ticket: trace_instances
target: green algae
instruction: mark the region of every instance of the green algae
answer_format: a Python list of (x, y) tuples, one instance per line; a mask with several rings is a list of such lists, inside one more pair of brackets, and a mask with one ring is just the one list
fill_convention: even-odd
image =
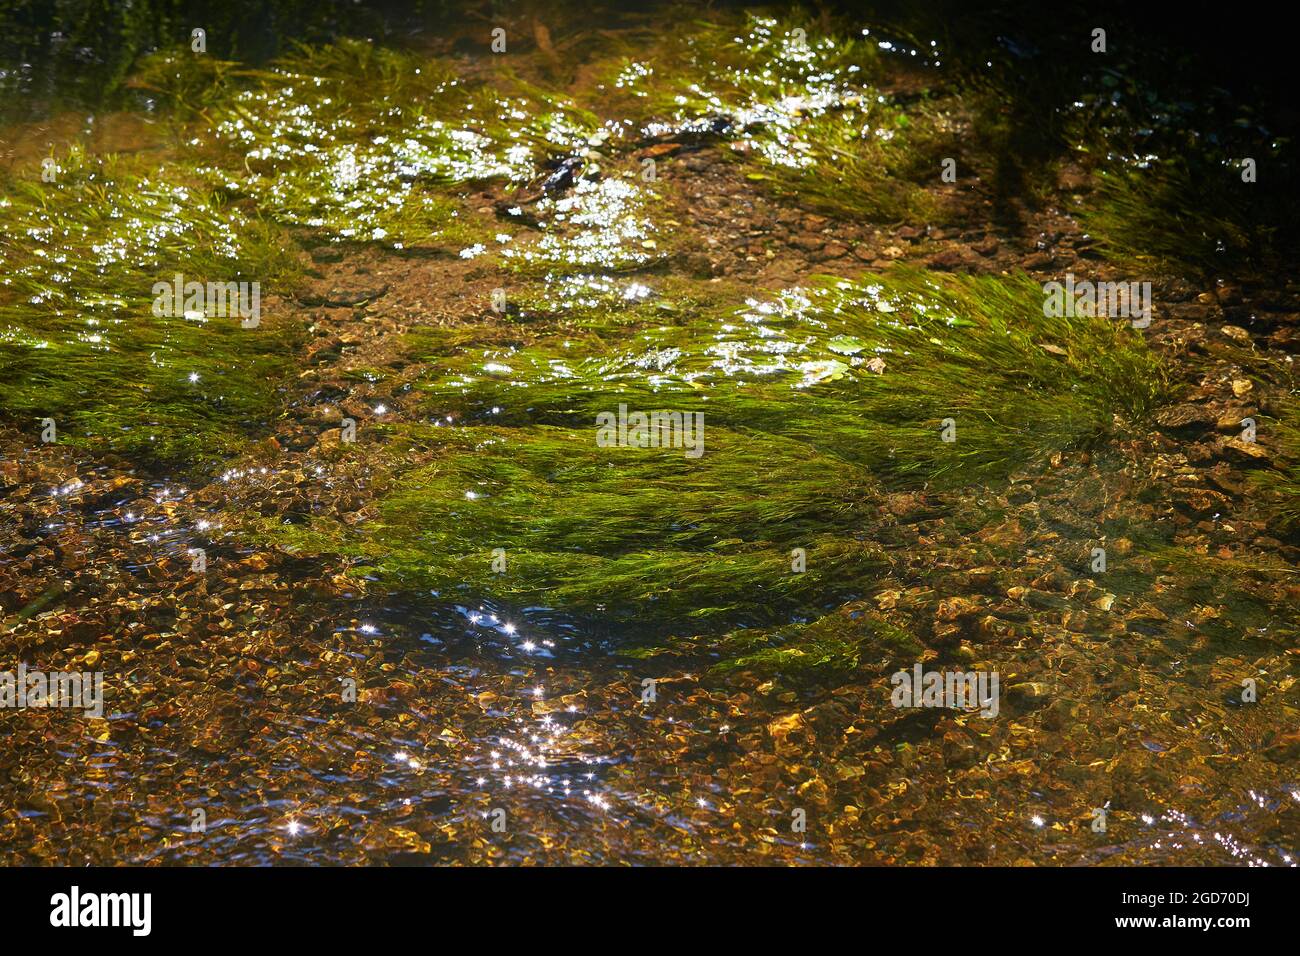
[(1281, 458), (1276, 468), (1254, 473), (1252, 477), (1254, 484), (1269, 496), (1269, 510), (1276, 520), (1278, 531), (1293, 538), (1300, 530), (1300, 402), (1289, 400), (1282, 403), (1276, 417), (1265, 419), (1260, 427), (1264, 431), (1273, 433), (1273, 442)]
[[(1135, 332), (1108, 319), (1043, 316), (1041, 287), (1026, 278), (969, 278), (900, 269), (856, 282), (832, 279), (767, 300), (736, 301), (737, 290), (675, 280), (675, 296), (625, 295), (641, 279), (585, 282), (574, 300), (522, 296), (528, 307), (463, 328), (420, 330), (407, 336), (409, 353), (428, 366), (418, 409), (437, 424), (381, 427), (361, 452), (384, 474), (374, 506), (350, 520), (250, 521), (243, 534), (298, 552), (345, 558), (387, 588), (425, 589), (461, 603), (487, 599), (636, 625), (643, 644), (657, 636), (675, 639), (649, 652), (709, 651), (719, 668), (835, 674), (890, 653), (911, 654), (920, 647), (904, 628), (835, 611), (873, 591), (891, 571), (890, 532), (879, 523), (884, 492), (888, 487), (958, 487), (1001, 480), (1066, 448), (1084, 446), (1140, 420), (1160, 398), (1163, 371)], [(703, 415), (703, 455), (694, 458), (681, 447), (600, 446), (596, 417), (620, 407)], [(944, 418), (957, 421), (956, 442), (943, 441)]]
[(400, 249), (473, 245), (510, 231), (498, 224), (476, 222), (454, 187), (491, 180), (522, 184), (537, 178), (552, 158), (581, 148), (596, 131), (596, 118), (564, 98), (546, 94), (503, 71), (494, 86), (463, 80), (450, 64), (349, 39), (321, 46), (302, 46), (259, 71), (175, 52), (157, 54), (142, 65), (139, 83), (164, 95), (180, 117), (204, 121), (185, 133), (212, 163), (208, 173), (232, 193), (252, 198), (266, 213), (287, 224), (317, 230), (335, 241), (376, 242)]
[(697, 22), (662, 39), (653, 56), (619, 59), (602, 68), (598, 94), (619, 113), (637, 118), (648, 137), (670, 134), (684, 139), (720, 136), (729, 142), (727, 154), (746, 163), (751, 179), (838, 215), (887, 221), (932, 216), (938, 211), (918, 183), (939, 174), (939, 157), (952, 154), (953, 139), (945, 106), (933, 100), (903, 106), (867, 82), (879, 69), (875, 43), (842, 28), (825, 32), (820, 21), (792, 16), (777, 18), (751, 15), (721, 23)]
[[(1135, 268), (1155, 269), (1166, 272), (1212, 275), (1227, 271), (1239, 273), (1253, 264), (1256, 268), (1265, 261), (1273, 232), (1259, 216), (1242, 215), (1242, 207), (1253, 205), (1251, 186), (1240, 181), (1240, 176), (1224, 166), (1214, 172), (1204, 167), (1194, 174), (1188, 160), (1177, 160), (1141, 167), (1123, 166), (1099, 171), (1096, 194), (1081, 212), (1082, 223), (1098, 238), (1101, 251), (1114, 261)], [(1220, 180), (1216, 189), (1205, 188), (1214, 178)]]
[(815, 619), (774, 628), (748, 627), (729, 631), (721, 635), (677, 639), (668, 644), (624, 649), (621, 655), (635, 659), (649, 659), (670, 656), (714, 658), (708, 671), (719, 676), (745, 670), (761, 676), (779, 677), (787, 681), (842, 679), (865, 666), (916, 660), (926, 649), (907, 629), (855, 601)]
[(1223, 89), (1210, 90), (1198, 104), (1145, 86), (1132, 77), (1103, 72), (1102, 90), (1083, 94), (1072, 106), (1063, 132), (1077, 155), (1088, 160), (1094, 171), (1095, 191), (1078, 204), (1079, 219), (1098, 240), (1100, 251), (1121, 264), (1194, 277), (1269, 277), (1290, 265), (1296, 247), (1297, 169), (1291, 138), (1269, 130), (1248, 102), (1228, 97)]
[[(202, 95), (202, 114), (211, 121), (213, 140), (238, 158), (225, 158), (212, 172), (232, 193), (253, 198), (261, 209), (286, 224), (318, 230), (339, 241), (381, 241), (399, 248), (466, 240), (469, 228), (457, 221), (463, 213), (456, 199), (435, 187), (498, 175), (524, 176), (530, 172), (490, 149), (488, 138), (448, 120), (488, 104), (459, 85), (452, 71), (434, 61), (422, 60), (357, 41), (345, 41), (325, 47), (305, 48), (251, 77), (222, 72)], [(150, 74), (186, 76), (173, 57), (149, 70)], [(185, 85), (182, 103), (196, 99)], [(232, 77), (253, 82), (229, 82)]]
[(1136, 333), (1103, 318), (1044, 316), (1042, 287), (1027, 279), (951, 277), (898, 268), (887, 275), (854, 282), (832, 279), (764, 301), (655, 315), (643, 328), (566, 328), (558, 335), (424, 354), (437, 362), (438, 376), (422, 384), (428, 411), (476, 418), (495, 408), (493, 421), (574, 425), (625, 403), (632, 408), (672, 407), (684, 401), (704, 411), (710, 425), (789, 438), (868, 468), (888, 484), (954, 486), (1006, 477), (1013, 469), (1106, 436), (1120, 423), (1139, 421), (1153, 408), (1164, 387), (1160, 366)]
[[(542, 604), (574, 615), (603, 615), (652, 627), (776, 613), (849, 595), (885, 565), (878, 548), (852, 533), (870, 520), (873, 482), (866, 471), (841, 461), (807, 469), (809, 450), (787, 441), (708, 429), (709, 454), (693, 460), (676, 449), (600, 448), (591, 429), (484, 427), (415, 427), (398, 429), (399, 444), (415, 443), (433, 457), (430, 463), (401, 473), (377, 502), (373, 517), (349, 527), (319, 522), (303, 526), (262, 524), (258, 533), (286, 547), (353, 556), (389, 586), (430, 588), (445, 597), (491, 597), (516, 603)], [(807, 571), (794, 571), (793, 549), (805, 550)], [(494, 551), (505, 549), (505, 573), (494, 568)]]
[(291, 330), (270, 313), (256, 328), (241, 328), (240, 317), (155, 315), (153, 285), (183, 274), (185, 281), (289, 284), (298, 270), (281, 234), (174, 165), (153, 166), (136, 159), (89, 157), (77, 148), (58, 158), (55, 180), (43, 183), (39, 170), (26, 170), (6, 178), (0, 200), (0, 412), (39, 432), (37, 420), (54, 419), (60, 441), (100, 445), (159, 461), (196, 463), (238, 449), (249, 422), (263, 422), (275, 405), (274, 384), (285, 372), (284, 354), (292, 345)]

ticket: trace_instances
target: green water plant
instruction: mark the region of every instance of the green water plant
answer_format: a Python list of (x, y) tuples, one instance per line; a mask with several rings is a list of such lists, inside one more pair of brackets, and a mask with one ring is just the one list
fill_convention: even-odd
[[(428, 588), (447, 598), (495, 598), (520, 604), (543, 604), (569, 613), (638, 622), (649, 631), (693, 621), (706, 624), (747, 615), (770, 622), (799, 606), (820, 604), (859, 592), (886, 563), (867, 536), (843, 529), (864, 528), (870, 519), (873, 482), (866, 470), (841, 461), (806, 467), (811, 450), (789, 441), (708, 429), (709, 454), (693, 460), (678, 449), (599, 448), (589, 428), (478, 426), (401, 428), (400, 442), (419, 444), (431, 460), (398, 476), (375, 506), (374, 515), (349, 527), (331, 521), (294, 525), (261, 523), (258, 533), (289, 548), (351, 557), (390, 586)], [(797, 574), (792, 565), (795, 547), (807, 553), (807, 570)], [(493, 561), (496, 548), (504, 548), (504, 570)]]
[(276, 386), (285, 372), (284, 354), (294, 339), (293, 325), (269, 309), (254, 328), (243, 327), (240, 316), (156, 312), (154, 284), (173, 281), (265, 284), (267, 290), (291, 285), (299, 270), (290, 243), (275, 228), (200, 182), (182, 166), (153, 166), (140, 159), (91, 157), (75, 149), (56, 158), (54, 177), (43, 181), (40, 169), (11, 173), (0, 185), (0, 413), (36, 432), (44, 419), (53, 419), (61, 441), (91, 444), (160, 461), (193, 463), (235, 450), (256, 423), (268, 421), (276, 409)]
[[(799, 627), (871, 592), (890, 570), (889, 535), (875, 532), (884, 489), (995, 482), (1064, 448), (1089, 444), (1142, 417), (1160, 393), (1162, 370), (1137, 333), (1108, 319), (1044, 316), (1041, 287), (1025, 278), (969, 278), (902, 270), (856, 282), (832, 279), (764, 300), (725, 303), (700, 294), (687, 309), (660, 308), (651, 297), (632, 306), (498, 320), (491, 335), (428, 328), (407, 342), (429, 369), (416, 407), (432, 424), (394, 427), (364, 453), (390, 463), (373, 507), (352, 519), (253, 520), (249, 534), (298, 552), (341, 556), (387, 587), (427, 589), (462, 604), (486, 598), (633, 625), (646, 636), (737, 633), (723, 659), (770, 667), (785, 659), (841, 668), (894, 631), (848, 639), (830, 625)], [(664, 411), (702, 422), (701, 445), (602, 437), (601, 424), (637, 411)], [(504, 548), (504, 570), (493, 559)], [(955, 442), (943, 437), (955, 422)]]
[(180, 116), (203, 121), (187, 128), (188, 143), (209, 160), (211, 177), (232, 193), (253, 199), (264, 212), (289, 225), (313, 229), (336, 241), (377, 242), (397, 248), (429, 246), (469, 247), (505, 231), (500, 224), (475, 220), (453, 187), (492, 179), (521, 185), (539, 177), (551, 157), (573, 152), (595, 132), (595, 118), (561, 97), (545, 94), (508, 75), (495, 85), (467, 81), (447, 62), (346, 39), (322, 46), (302, 45), (263, 69), (249, 69), (172, 52), (158, 54), (143, 63), (137, 82), (166, 96)]
[(949, 487), (997, 479), (1061, 450), (1085, 445), (1112, 432), (1119, 423), (1141, 421), (1165, 389), (1163, 370), (1137, 333), (1116, 321), (1079, 315), (1045, 316), (1043, 287), (1028, 278), (958, 277), (901, 268), (856, 282), (832, 278), (768, 299), (645, 315), (641, 327), (566, 327), (561, 334), (501, 339), (485, 348), (436, 347), (436, 333), (423, 356), (436, 362), (437, 374), (422, 384), (428, 410), (476, 420), (493, 408), (492, 421), (574, 425), (622, 403), (641, 409), (682, 405), (704, 410), (710, 425), (797, 440), (821, 452), (868, 467), (886, 484)]
[(723, 675), (742, 670), (791, 681), (810, 679), (842, 678), (866, 665), (916, 660), (926, 649), (911, 633), (880, 613), (859, 602), (852, 602), (814, 619), (775, 627), (744, 627), (721, 634), (679, 638), (667, 644), (626, 648), (622, 652), (625, 656), (642, 659), (670, 656), (712, 658), (711, 673)]
[(615, 59), (603, 69), (601, 91), (609, 104), (639, 119), (645, 137), (690, 140), (718, 137), (727, 143), (727, 154), (745, 162), (751, 179), (838, 215), (888, 221), (932, 217), (937, 211), (919, 185), (921, 177), (937, 175), (940, 155), (952, 155), (952, 126), (945, 106), (925, 98), (905, 106), (870, 83), (880, 68), (875, 43), (866, 37), (807, 18), (752, 16), (697, 23), (663, 38), (653, 57)]
[[(1248, 186), (1226, 166), (1213, 172), (1202, 165), (1196, 174), (1186, 159), (1142, 165), (1116, 165), (1098, 172), (1096, 193), (1080, 213), (1087, 230), (1098, 238), (1102, 251), (1113, 260), (1133, 268), (1209, 275), (1220, 274), (1225, 270), (1237, 272), (1254, 262), (1257, 267), (1275, 229), (1265, 224), (1266, 220), (1241, 215), (1241, 205), (1252, 199)], [(1221, 187), (1211, 190), (1204, 187), (1217, 178)]]
[(1273, 443), (1280, 455), (1276, 468), (1254, 472), (1252, 478), (1256, 485), (1270, 495), (1272, 513), (1276, 519), (1279, 531), (1293, 537), (1300, 529), (1300, 402), (1292, 399), (1282, 403), (1278, 414), (1264, 421), (1262, 428), (1273, 433)]

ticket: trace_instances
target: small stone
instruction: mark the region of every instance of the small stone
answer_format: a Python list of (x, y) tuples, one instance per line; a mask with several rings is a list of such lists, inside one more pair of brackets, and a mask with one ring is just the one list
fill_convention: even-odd
[(1022, 682), (1010, 685), (1007, 689), (1008, 695), (1013, 699), (1034, 702), (1043, 702), (1052, 694), (1052, 687), (1044, 682)]
[(802, 736), (807, 726), (801, 713), (794, 712), (785, 716), (777, 718), (769, 723), (767, 729), (773, 740), (778, 754), (785, 755), (796, 752), (798, 748), (794, 743), (790, 741), (791, 736)]
[(1091, 606), (1099, 609), (1103, 611), (1110, 611), (1114, 603), (1116, 596), (1112, 593), (1107, 593), (1091, 602)]
[(1215, 423), (1216, 429), (1223, 432), (1234, 433), (1239, 432), (1245, 428), (1243, 421), (1247, 416), (1244, 411), (1236, 410), (1225, 413), (1218, 418)]
[(1216, 416), (1214, 411), (1210, 406), (1185, 403), (1163, 408), (1157, 411), (1154, 416), (1157, 424), (1166, 429), (1180, 429), (1192, 426), (1208, 426), (1215, 422)]
[(797, 792), (799, 796), (813, 801), (818, 804), (824, 804), (829, 796), (828, 788), (820, 777), (814, 777), (799, 786)]
[(1240, 460), (1253, 463), (1261, 463), (1269, 461), (1272, 457), (1268, 451), (1256, 442), (1247, 442), (1235, 437), (1223, 443), (1224, 449), (1231, 452)]
[(928, 264), (930, 268), (941, 271), (954, 271), (962, 268), (966, 264), (963, 255), (957, 250), (953, 249), (941, 252), (929, 259)]
[(975, 600), (963, 597), (953, 597), (940, 601), (936, 614), (936, 619), (943, 621), (954, 621), (969, 617), (979, 612), (980, 606)]

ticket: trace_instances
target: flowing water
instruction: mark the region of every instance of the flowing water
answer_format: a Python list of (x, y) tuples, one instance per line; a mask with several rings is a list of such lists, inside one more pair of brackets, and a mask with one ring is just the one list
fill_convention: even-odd
[[(114, 96), (93, 110), (66, 108), (31, 63), (0, 72), (12, 122), (0, 131), (0, 668), (103, 674), (104, 710), (6, 705), (0, 789), (0, 858), (8, 863), (649, 864), (1294, 864), (1300, 843), (1296, 580), (1300, 439), (1294, 375), (1299, 286), (1283, 271), (1286, 206), (1248, 191), (1234, 150), (1251, 136), (1282, 149), (1260, 116), (1214, 139), (1192, 125), (1217, 119), (1219, 90), (1196, 106), (1150, 95), (1128, 60), (1075, 78), (1085, 90), (1042, 112), (999, 69), (973, 74), (945, 37), (859, 17), (652, 9), (591, 24), (566, 7), (502, 15), (507, 49), (496, 53), (487, 19), (377, 41), (337, 38), (256, 62), (178, 46), (131, 58)], [(1149, 282), (1150, 313), (1045, 308), (1048, 282)], [(917, 672), (997, 677), (992, 698), (900, 707), (899, 682)], [(257, 283), (258, 309), (231, 293), (214, 308), (208, 283)], [(1041, 66), (1034, 53), (1003, 36), (998, 69)], [(1275, 182), (1290, 174), (1285, 150), (1260, 154)], [(1192, 202), (1213, 175), (1227, 205)], [(636, 414), (668, 413), (639, 441)]]

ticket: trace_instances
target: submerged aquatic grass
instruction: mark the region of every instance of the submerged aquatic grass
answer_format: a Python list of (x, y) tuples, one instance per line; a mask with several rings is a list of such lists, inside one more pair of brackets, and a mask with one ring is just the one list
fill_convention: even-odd
[(523, 274), (557, 277), (575, 274), (628, 271), (643, 268), (658, 259), (658, 231), (646, 212), (653, 193), (627, 178), (610, 177), (597, 180), (581, 179), (569, 194), (557, 197), (545, 197), (535, 206), (545, 232), (536, 243), (520, 248), (507, 248), (503, 253), (504, 260)]
[[(725, 304), (700, 292), (687, 309), (663, 310), (651, 299), (613, 310), (596, 307), (499, 323), (493, 336), (462, 329), (424, 329), (407, 342), (431, 369), (420, 408), (435, 424), (392, 428), (365, 454), (381, 456), (387, 478), (373, 508), (354, 521), (252, 522), (252, 536), (303, 552), (348, 557), (389, 587), (426, 588), (456, 602), (490, 599), (637, 624), (645, 634), (685, 636), (752, 626), (761, 630), (736, 635), (730, 656), (761, 669), (780, 662), (849, 667), (869, 638), (911, 644), (883, 627), (845, 643), (830, 623), (771, 633), (765, 629), (816, 619), (869, 591), (890, 566), (873, 527), (887, 487), (952, 487), (999, 480), (1062, 449), (1086, 444), (1145, 414), (1160, 392), (1161, 368), (1133, 331), (1103, 319), (1043, 317), (1041, 288), (1027, 279), (962, 278), (901, 269), (856, 283), (833, 279), (768, 300)], [(596, 417), (620, 407), (704, 415), (704, 454), (695, 459), (676, 447), (600, 447)], [(945, 418), (957, 421), (957, 441), (944, 441)], [(494, 548), (506, 548), (504, 574), (492, 565)]]
[[(428, 588), (447, 599), (481, 599), (484, 595), (520, 604), (541, 604), (572, 614), (640, 622), (646, 631), (749, 614), (761, 617), (851, 594), (884, 565), (878, 547), (842, 528), (864, 526), (870, 516), (872, 480), (866, 471), (841, 461), (807, 469), (809, 450), (787, 441), (709, 429), (710, 454), (695, 461), (674, 449), (599, 448), (589, 428), (483, 426), (402, 428), (396, 437), (401, 446), (417, 445), (433, 460), (399, 475), (377, 503), (373, 517), (349, 527), (322, 521), (305, 526), (262, 524), (258, 533), (286, 547), (352, 557), (391, 586)], [(807, 573), (792, 572), (791, 550), (803, 546), (811, 556)], [(504, 548), (505, 572), (494, 567), (494, 548)]]
[[(261, 70), (193, 55), (153, 61), (177, 122), (154, 96), (145, 115), (104, 116), (71, 135), (140, 151), (51, 185), (18, 168), (0, 207), (4, 329), (4, 423), (49, 414), (90, 453), (16, 443), (2, 464), (10, 557), (0, 560), (0, 613), (30, 665), (82, 667), (121, 677), (108, 722), (15, 711), (7, 855), (21, 861), (452, 863), (1292, 861), (1275, 837), (1293, 801), (1279, 775), (1294, 763), (1294, 529), (1297, 451), (1290, 365), (1290, 287), (1178, 282), (1143, 258), (1171, 310), (1148, 334), (1099, 316), (1044, 316), (1044, 287), (1014, 269), (1079, 268), (1098, 249), (1062, 210), (1091, 168), (1040, 150), (994, 170), (1028, 122), (1054, 137), (1062, 103), (983, 90), (997, 125), (976, 136), (967, 77), (951, 99), (932, 95), (933, 36), (961, 44), (966, 18), (912, 35), (844, 32), (826, 11), (702, 27), (661, 15), (565, 7), (505, 12), (511, 55), (489, 54), (484, 20), (425, 38), (458, 58), (441, 62), (353, 42), (302, 48)], [(266, 323), (256, 332), (210, 315), (154, 316), (145, 289), (172, 275), (265, 282)], [(900, 701), (889, 692), (891, 671), (999, 678), (1002, 720), (951, 699)], [(1080, 59), (1022, 47), (1038, 26), (1022, 22), (974, 45), (981, 71), (1005, 46), (1030, 77), (1078, 71)], [(634, 108), (593, 106), (591, 52), (613, 35), (631, 56), (617, 77)], [(681, 421), (691, 441), (611, 444), (603, 418), (627, 411)], [(959, 184), (937, 185), (936, 150), (956, 122), (969, 145)], [(953, 229), (933, 229), (922, 177), (963, 210)], [(1108, 835), (1085, 829), (1088, 811), (1115, 798), (1121, 811)], [(198, 804), (219, 815), (219, 834), (200, 840), (185, 813)], [(484, 839), (479, 810), (508, 811), (509, 839)], [(10, 161), (30, 162), (43, 128), (22, 130)], [(310, 284), (286, 303), (297, 247)], [(896, 229), (808, 214), (908, 220)], [(894, 258), (935, 265), (860, 275)], [(1230, 436), (1249, 414), (1259, 445)], [(213, 481), (187, 468), (226, 457)], [(177, 462), (141, 467), (161, 447)]]
[(936, 174), (943, 146), (953, 141), (944, 111), (930, 102), (904, 108), (868, 82), (878, 67), (875, 44), (853, 33), (821, 33), (807, 21), (750, 15), (727, 23), (700, 23), (663, 39), (653, 58), (619, 60), (604, 69), (602, 90), (608, 102), (638, 118), (649, 138), (670, 134), (680, 138), (720, 136), (729, 141), (728, 154), (747, 163), (751, 178), (834, 214), (892, 221), (910, 216), (931, 218), (937, 211), (918, 183), (922, 176)]
[[(495, 407), (494, 420), (573, 425), (625, 401), (632, 408), (672, 407), (681, 402), (705, 410), (709, 421), (723, 427), (789, 438), (868, 468), (888, 484), (953, 486), (1005, 477), (1010, 471), (1061, 449), (1084, 445), (1112, 431), (1118, 422), (1141, 420), (1164, 391), (1161, 366), (1134, 331), (1105, 319), (1043, 316), (1041, 286), (1026, 278), (955, 277), (902, 268), (857, 282), (831, 279), (769, 300), (676, 313), (648, 313), (642, 326), (610, 334), (598, 326), (566, 329), (561, 336), (527, 338), (481, 350), (436, 346), (437, 332), (423, 339), (440, 372), (423, 386), (430, 412), (452, 411), (473, 421)], [(942, 440), (949, 420), (954, 441)]]
[(397, 247), (419, 246), (440, 239), (464, 242), (458, 201), (435, 186), (497, 176), (524, 178), (532, 173), (525, 154), (496, 152), (485, 136), (454, 121), (456, 117), (490, 105), (460, 86), (453, 73), (435, 62), (416, 59), (354, 40), (326, 47), (305, 48), (258, 75), (253, 86), (234, 89), (209, 107), (216, 139), (243, 157), (243, 164), (223, 166), (227, 188), (254, 198), (262, 208), (288, 224), (319, 230), (339, 240), (388, 242)]
[(1154, 268), (1165, 272), (1213, 274), (1227, 268), (1237, 270), (1262, 263), (1272, 230), (1261, 226), (1259, 217), (1242, 217), (1240, 206), (1251, 198), (1250, 187), (1229, 169), (1219, 169), (1222, 188), (1206, 190), (1207, 169), (1194, 174), (1185, 160), (1139, 166), (1122, 165), (1099, 172), (1097, 194), (1080, 215), (1085, 226), (1098, 238), (1102, 251), (1112, 260), (1137, 268)]
[(1266, 421), (1265, 426), (1276, 433), (1275, 443), (1282, 459), (1276, 469), (1256, 472), (1253, 477), (1256, 485), (1271, 496), (1271, 509), (1277, 520), (1279, 532), (1294, 537), (1300, 530), (1300, 401), (1292, 399), (1283, 403), (1276, 417)]
[[(68, 441), (106, 440), (111, 447), (174, 463), (205, 461), (237, 450), (244, 425), (273, 417), (288, 327), (274, 320), (255, 332), (218, 320), (150, 315), (152, 284), (181, 274), (187, 282), (258, 282), (264, 295), (286, 290), (298, 274), (294, 243), (279, 227), (295, 227), (337, 241), (371, 241), (398, 247), (471, 243), (506, 227), (472, 221), (452, 187), (487, 178), (523, 182), (536, 177), (548, 155), (570, 150), (593, 133), (594, 117), (557, 98), (526, 99), (537, 92), (518, 84), (507, 93), (463, 83), (445, 64), (348, 40), (321, 47), (303, 47), (264, 70), (182, 53), (158, 53), (143, 61), (133, 84), (164, 97), (176, 144), (164, 157), (89, 157), (76, 148), (58, 160), (59, 176), (47, 184), (32, 169), (7, 174), (0, 209), (5, 235), (0, 249), (4, 412), (19, 421), (53, 418)], [(605, 218), (627, 219), (621, 204)]]
[(336, 241), (373, 241), (400, 248), (473, 244), (501, 231), (501, 226), (476, 223), (452, 187), (492, 179), (521, 184), (538, 177), (552, 155), (570, 152), (595, 132), (595, 118), (573, 104), (504, 76), (496, 87), (464, 81), (449, 63), (381, 48), (355, 39), (322, 46), (303, 46), (260, 71), (217, 62), (198, 63), (183, 54), (159, 54), (144, 64), (139, 82), (166, 95), (181, 115), (205, 121), (185, 134), (213, 161), (208, 173), (232, 193), (253, 198), (266, 213), (287, 224), (317, 230)]
[(1064, 127), (1076, 153), (1094, 167), (1096, 189), (1078, 207), (1078, 216), (1109, 258), (1124, 264), (1195, 277), (1249, 276), (1270, 277), (1289, 266), (1297, 237), (1297, 176), (1292, 139), (1268, 128), (1249, 103), (1214, 89), (1201, 104), (1142, 87), (1118, 74), (1102, 75), (1104, 92), (1090, 91), (1071, 104)]
[(917, 659), (926, 649), (908, 630), (861, 602), (851, 602), (813, 620), (774, 627), (744, 627), (716, 636), (705, 635), (676, 639), (664, 645), (624, 648), (622, 655), (641, 659), (668, 656), (696, 657), (703, 655), (715, 659), (709, 671), (722, 675), (741, 670), (794, 682), (805, 679), (843, 678), (866, 665)]
[(236, 450), (249, 424), (267, 420), (276, 406), (273, 388), (285, 371), (283, 356), (293, 337), (287, 325), (270, 314), (257, 329), (241, 329), (239, 317), (154, 316), (152, 285), (181, 273), (188, 281), (290, 284), (298, 272), (291, 245), (269, 225), (189, 177), (184, 168), (120, 158), (98, 159), (75, 149), (58, 159), (57, 179), (43, 183), (38, 171), (5, 178), (0, 206), (0, 411), (35, 430), (37, 419), (54, 418), (61, 441), (98, 444), (161, 461), (192, 462)]

